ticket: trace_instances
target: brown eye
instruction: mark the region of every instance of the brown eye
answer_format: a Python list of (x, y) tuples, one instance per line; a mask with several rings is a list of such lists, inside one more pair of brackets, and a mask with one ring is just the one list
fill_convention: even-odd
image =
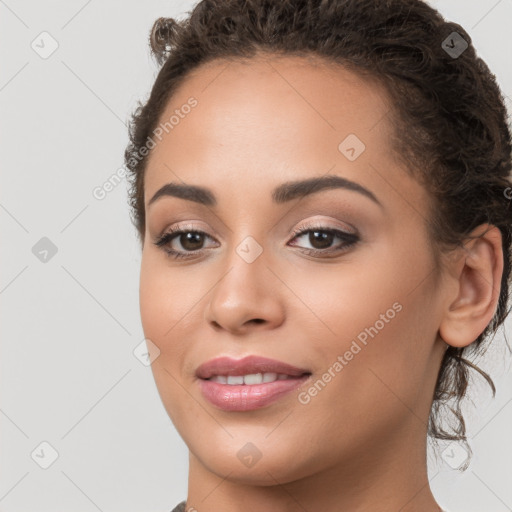
[(202, 248), (201, 246), (204, 241), (204, 234), (197, 232), (183, 232), (185, 233), (179, 234), (175, 237), (180, 243), (183, 248), (188, 251), (192, 251), (197, 250)]
[(203, 249), (203, 244), (207, 238), (213, 239), (204, 232), (193, 229), (182, 229), (174, 228), (160, 236), (154, 243), (157, 247), (162, 248), (168, 255), (174, 258), (187, 258), (201, 253)]
[[(299, 239), (308, 235), (307, 240), (311, 247), (302, 247), (302, 250), (308, 254), (323, 256), (333, 253), (342, 253), (359, 241), (359, 236), (354, 233), (348, 233), (337, 229), (318, 227), (313, 227), (295, 233), (293, 240)], [(332, 246), (336, 239), (342, 240), (337, 246)], [(293, 246), (300, 247), (295, 242)]]
[(334, 234), (332, 232), (318, 231), (309, 231), (309, 241), (312, 246), (316, 249), (325, 249), (331, 246), (332, 243), (335, 238)]

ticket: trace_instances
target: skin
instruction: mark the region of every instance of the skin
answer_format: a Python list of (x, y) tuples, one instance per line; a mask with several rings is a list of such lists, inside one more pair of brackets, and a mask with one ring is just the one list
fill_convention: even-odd
[[(479, 227), (480, 238), (443, 257), (443, 267), (436, 268), (427, 232), (429, 196), (394, 155), (390, 145), (389, 102), (382, 88), (340, 67), (311, 58), (262, 55), (245, 62), (214, 61), (195, 70), (172, 96), (161, 119), (166, 120), (193, 95), (199, 104), (152, 149), (145, 176), (146, 227), (140, 278), (140, 306), (144, 334), (161, 350), (151, 367), (164, 406), (190, 451), (188, 506), (200, 511), (369, 511), (433, 512), (440, 510), (430, 490), (426, 466), (426, 430), (436, 379), (446, 346), (467, 346), (486, 328), (496, 308), (503, 265), (500, 232), (492, 226)], [(280, 360), (313, 372), (309, 382), (271, 405), (251, 412), (225, 412), (213, 406), (201, 394), (195, 372), (199, 365), (218, 356), (244, 357), (250, 353)], [(271, 191), (283, 182), (327, 174), (348, 178), (373, 192), (382, 206), (354, 190), (328, 189), (280, 205), (272, 202)], [(350, 347), (354, 339), (397, 303), (402, 307), (307, 405), (299, 402), (297, 393), (307, 391)], [(329, 229), (355, 229), (361, 238), (355, 245), (332, 255), (306, 255), (304, 249), (323, 248), (306, 234), (293, 238), (293, 228), (306, 228), (313, 223)], [(174, 260), (152, 242), (171, 227), (184, 224), (207, 234), (190, 260)], [(155, 191), (170, 181), (209, 187), (217, 198), (217, 206), (206, 206), (175, 197), (163, 197), (147, 206)], [(337, 148), (348, 134), (356, 134), (367, 148), (355, 161), (349, 161)], [(248, 264), (235, 250), (250, 235), (264, 250), (254, 262)], [(236, 453), (249, 441), (261, 451), (261, 459), (250, 468), (242, 464)], [(171, 246), (186, 253), (186, 239), (176, 237)], [(341, 248), (344, 241), (333, 237), (330, 248)]]

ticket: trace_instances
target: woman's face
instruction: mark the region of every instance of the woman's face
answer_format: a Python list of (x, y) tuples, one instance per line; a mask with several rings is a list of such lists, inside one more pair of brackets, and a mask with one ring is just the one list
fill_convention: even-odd
[[(327, 67), (300, 57), (256, 58), (245, 63), (215, 61), (191, 74), (168, 103), (155, 137), (145, 177), (146, 227), (140, 281), (140, 305), (144, 334), (161, 351), (152, 364), (155, 380), (168, 414), (191, 451), (191, 463), (232, 480), (274, 485), (305, 477), (350, 461), (349, 468), (400, 457), (404, 438), (419, 438), (418, 456), (423, 456), (427, 420), (439, 365), (446, 346), (437, 335), (443, 308), (443, 278), (437, 279), (427, 232), (427, 193), (393, 156), (390, 142), (389, 108), (383, 90), (342, 68)], [(205, 188), (209, 193), (175, 192), (184, 185)], [(154, 244), (173, 228), (185, 233), (168, 237), (165, 245)], [(283, 185), (304, 181), (304, 187), (284, 189)], [(325, 187), (307, 181), (331, 179)], [(166, 252), (171, 249), (186, 257), (176, 259)]]

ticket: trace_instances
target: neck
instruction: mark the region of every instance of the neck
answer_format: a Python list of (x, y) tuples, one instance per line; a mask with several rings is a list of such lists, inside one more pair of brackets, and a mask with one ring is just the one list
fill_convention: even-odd
[(258, 481), (236, 473), (236, 469), (223, 475), (214, 473), (190, 453), (188, 500), (186, 510), (196, 510), (202, 512), (232, 512), (265, 510), (269, 512), (302, 512), (310, 510), (321, 510), (325, 512), (366, 512), (371, 509), (386, 512), (437, 512), (441, 510), (432, 495), (428, 479), (426, 462), (425, 425), (414, 415), (410, 415), (410, 420), (399, 433), (395, 431), (391, 437), (380, 438), (377, 444), (368, 443), (363, 451), (359, 446), (340, 463), (300, 478), (286, 477), (286, 472), (279, 468), (279, 474), (270, 465), (260, 469)]

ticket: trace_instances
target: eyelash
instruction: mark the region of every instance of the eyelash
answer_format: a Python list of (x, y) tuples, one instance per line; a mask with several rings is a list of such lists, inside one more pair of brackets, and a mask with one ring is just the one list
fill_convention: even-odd
[[(336, 229), (319, 226), (308, 226), (304, 228), (295, 230), (292, 234), (292, 240), (296, 238), (312, 232), (320, 232), (334, 235), (338, 238), (342, 239), (344, 243), (341, 249), (325, 249), (327, 250), (301, 248), (299, 249), (309, 255), (327, 254), (336, 253), (342, 254), (359, 241), (359, 236), (354, 233), (349, 233)], [(170, 248), (169, 243), (182, 234), (191, 233), (208, 236), (208, 234), (202, 231), (185, 226), (180, 228), (170, 228), (169, 231), (158, 237), (154, 244), (163, 250), (170, 257), (174, 259), (188, 259), (202, 253), (206, 249), (191, 251), (184, 253)]]

